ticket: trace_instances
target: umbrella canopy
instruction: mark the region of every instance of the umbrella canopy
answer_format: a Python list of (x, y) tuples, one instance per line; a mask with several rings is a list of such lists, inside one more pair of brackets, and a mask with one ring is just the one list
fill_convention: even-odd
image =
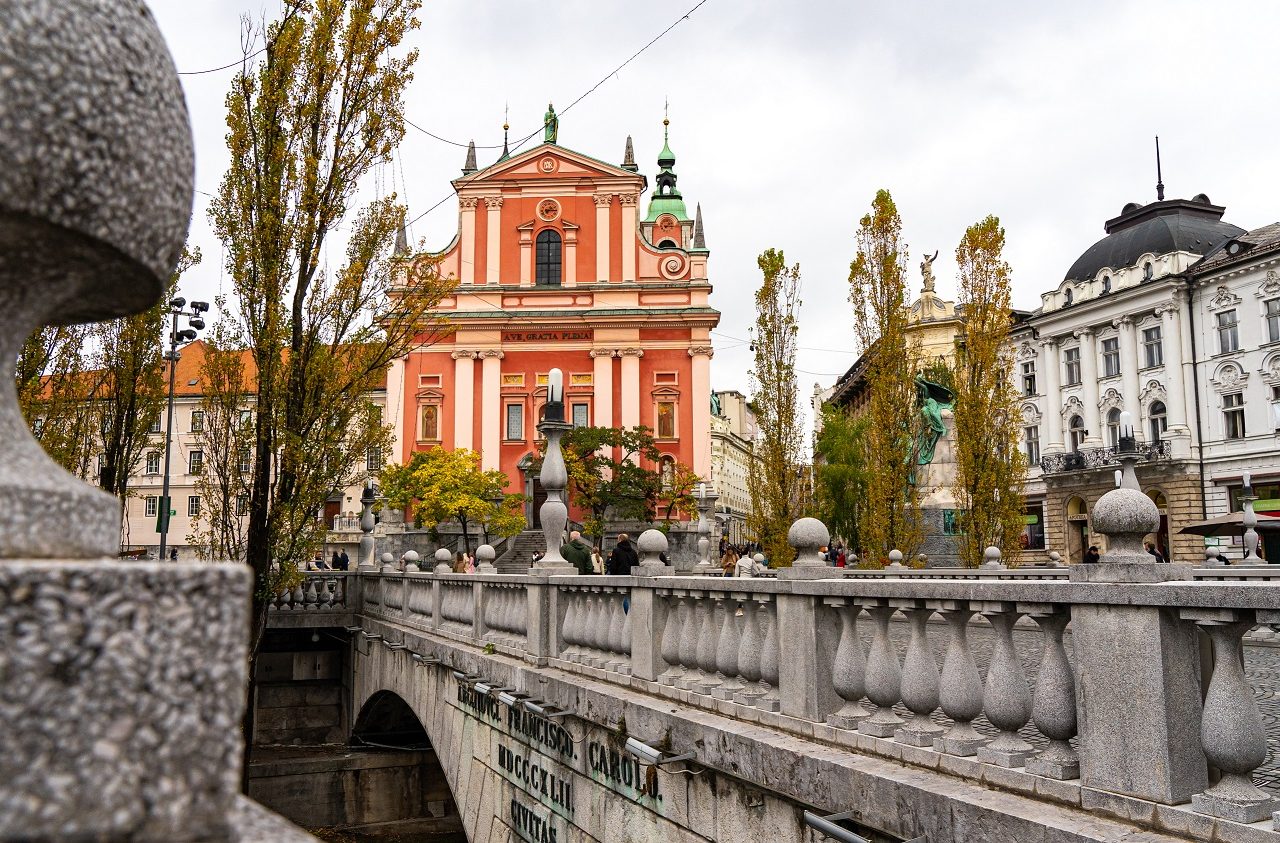
[[(1245, 528), (1243, 522), (1243, 513), (1238, 511), (1193, 523), (1179, 530), (1179, 534), (1187, 534), (1205, 536), (1224, 536), (1243, 535)], [(1259, 532), (1280, 530), (1280, 517), (1274, 517), (1268, 513), (1257, 513), (1257, 528)]]

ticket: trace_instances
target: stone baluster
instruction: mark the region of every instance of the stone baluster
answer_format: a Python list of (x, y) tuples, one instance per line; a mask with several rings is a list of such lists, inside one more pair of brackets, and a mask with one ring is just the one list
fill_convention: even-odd
[(618, 591), (614, 591), (608, 595), (609, 616), (607, 650), (609, 657), (606, 667), (611, 671), (618, 672), (625, 666), (627, 661), (623, 652), (623, 629), (625, 621), (623, 606), (624, 593)]
[(1034, 619), (1040, 628), (1043, 641), (1043, 652), (1033, 697), (1032, 720), (1038, 730), (1051, 741), (1046, 749), (1025, 762), (1025, 770), (1029, 773), (1055, 779), (1067, 780), (1079, 778), (1080, 767), (1078, 755), (1068, 741), (1077, 734), (1077, 722), (1075, 681), (1063, 642), (1063, 635), (1070, 618), (1068, 608), (1047, 604), (1019, 605), (1019, 609)]
[(699, 694), (708, 695), (721, 682), (716, 676), (718, 670), (717, 661), (717, 650), (719, 626), (716, 621), (716, 612), (723, 602), (720, 594), (707, 593), (700, 602), (702, 609), (701, 613), (702, 621), (700, 625), (696, 650), (697, 664), (704, 677), (691, 689)]
[(894, 733), (895, 740), (915, 746), (932, 747), (935, 740), (944, 731), (930, 719), (930, 715), (939, 705), (939, 673), (935, 657), (928, 641), (927, 622), (935, 611), (918, 600), (890, 601), (903, 611), (909, 621), (910, 635), (903, 663), (900, 693), (903, 702), (914, 716)]
[(719, 593), (716, 599), (722, 603), (722, 620), (716, 647), (716, 665), (718, 685), (710, 691), (713, 697), (720, 700), (732, 700), (735, 694), (742, 690), (743, 686), (739, 679), (738, 653), (741, 641), (741, 630), (737, 617), (739, 600), (745, 599), (743, 595)]
[[(624, 657), (619, 672), (629, 676), (632, 672), (631, 654), (633, 629), (632, 624), (633, 612), (624, 609), (621, 639), (618, 645), (619, 651)], [(626, 599), (630, 599), (629, 593)], [(635, 604), (630, 604), (633, 608)]]
[(666, 613), (660, 645), (660, 654), (666, 668), (657, 678), (663, 685), (672, 685), (684, 674), (679, 661), (679, 644), (682, 637), (682, 623), (683, 599), (674, 592), (669, 592), (665, 595)]
[(330, 586), (330, 581), (326, 578), (322, 578), (320, 582), (321, 586), (317, 596), (319, 608), (328, 609), (332, 607), (334, 596)]
[(610, 595), (607, 589), (593, 588), (593, 599), (597, 607), (596, 623), (593, 629), (593, 666), (604, 668), (610, 660), (609, 653), (610, 627)]
[(596, 604), (589, 590), (585, 587), (580, 594), (584, 606), (581, 624), (579, 628), (580, 649), (579, 654), (575, 660), (585, 665), (590, 665), (593, 657), (592, 648), (595, 628), (598, 624), (599, 618)]
[(278, 592), (276, 598), (276, 608), (280, 610), (291, 610), (292, 593), (291, 589), (285, 588)]
[(576, 661), (578, 656), (578, 647), (580, 640), (578, 633), (578, 627), (582, 614), (581, 596), (576, 590), (564, 589), (559, 592), (559, 597), (565, 602), (565, 615), (560, 634), (561, 649), (558, 657), (570, 661)]
[(764, 692), (760, 685), (761, 675), (761, 652), (763, 645), (763, 638), (758, 617), (758, 605), (752, 594), (743, 599), (742, 606), (744, 614), (743, 629), (738, 654), (739, 673), (746, 683), (743, 690), (734, 695), (733, 702), (745, 705), (754, 705)]
[(762, 632), (763, 640), (760, 659), (761, 687), (764, 693), (755, 703), (756, 707), (768, 711), (778, 712), (780, 707), (779, 673), (780, 651), (780, 632), (776, 614), (776, 607), (770, 594), (757, 594), (755, 598), (760, 604), (759, 612), (763, 615)]
[(839, 710), (827, 716), (826, 721), (829, 725), (842, 729), (853, 730), (868, 714), (859, 702), (865, 696), (865, 682), (866, 664), (862, 644), (857, 631), (857, 619), (862, 610), (861, 606), (845, 598), (828, 598), (823, 602), (832, 607), (841, 620), (840, 636), (833, 664), (832, 676), (834, 689), (844, 702)]
[(1180, 612), (1182, 619), (1193, 621), (1209, 635), (1215, 663), (1204, 702), (1200, 733), (1205, 756), (1221, 773), (1220, 781), (1191, 797), (1194, 811), (1241, 823), (1253, 823), (1268, 818), (1280, 807), (1280, 803), (1255, 785), (1250, 774), (1267, 759), (1266, 731), (1253, 691), (1244, 672), (1242, 638), (1255, 624), (1254, 612), (1246, 610), (1222, 609), (1185, 609)]
[(1022, 663), (1015, 649), (1012, 636), (1015, 623), (1021, 614), (1012, 603), (1001, 602), (983, 602), (978, 605), (981, 612), (991, 623), (994, 633), (994, 644), (983, 695), (984, 712), (987, 718), (1001, 733), (978, 751), (978, 761), (1005, 767), (1022, 767), (1034, 748), (1020, 736), (1019, 730), (1029, 722), (1032, 708), (1031, 694)]
[(940, 704), (943, 711), (953, 722), (943, 735), (934, 740), (934, 749), (954, 756), (973, 756), (987, 740), (972, 727), (972, 721), (983, 712), (983, 687), (981, 677), (967, 635), (969, 622), (974, 613), (967, 601), (942, 600), (930, 603), (934, 609), (941, 611), (949, 627), (949, 638), (940, 679)]
[(873, 713), (858, 724), (858, 731), (877, 737), (892, 737), (903, 722), (891, 709), (899, 701), (902, 673), (898, 655), (890, 636), (890, 622), (897, 609), (883, 599), (877, 599), (866, 609), (875, 621), (876, 627), (867, 661), (866, 676), (866, 696), (878, 707)]
[(293, 604), (295, 609), (306, 609), (306, 601), (304, 587), (300, 581), (293, 589), (292, 598)]
[(685, 614), (682, 620), (679, 653), (680, 662), (684, 669), (683, 674), (676, 683), (676, 687), (685, 690), (691, 690), (693, 686), (704, 678), (697, 664), (697, 651), (698, 635), (701, 628), (700, 607), (701, 599), (697, 592), (689, 591), (687, 599), (681, 599)]

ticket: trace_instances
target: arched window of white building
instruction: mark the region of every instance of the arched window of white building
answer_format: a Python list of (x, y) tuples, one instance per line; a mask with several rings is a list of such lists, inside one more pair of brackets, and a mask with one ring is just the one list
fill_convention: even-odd
[(1154, 401), (1150, 406), (1148, 413), (1150, 438), (1151, 443), (1155, 444), (1161, 441), (1162, 434), (1167, 430), (1167, 417), (1165, 404), (1161, 401)]
[(1068, 428), (1069, 432), (1071, 450), (1078, 451), (1083, 444), (1086, 434), (1084, 426), (1084, 422), (1081, 416), (1077, 415), (1071, 417)]

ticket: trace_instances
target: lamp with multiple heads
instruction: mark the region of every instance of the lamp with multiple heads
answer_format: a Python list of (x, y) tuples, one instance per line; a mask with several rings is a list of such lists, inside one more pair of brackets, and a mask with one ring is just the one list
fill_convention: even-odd
[(694, 760), (696, 757), (695, 753), (688, 753), (677, 755), (670, 755), (633, 737), (628, 737), (625, 743), (625, 750), (644, 764), (652, 766), (658, 766), (669, 763)]
[[(188, 301), (182, 297), (175, 297), (169, 302), (171, 319), (169, 342), (169, 349), (163, 357), (168, 362), (169, 378), (166, 407), (166, 425), (164, 441), (162, 492), (158, 503), (156, 528), (159, 536), (159, 560), (166, 559), (167, 537), (171, 515), (170, 486), (171, 460), (171, 442), (173, 434), (173, 419), (176, 367), (180, 357), (178, 350), (179, 343), (189, 343), (196, 339), (197, 331), (205, 329), (203, 314), (209, 310), (209, 303), (201, 301), (192, 301), (189, 310), (185, 310)], [(179, 330), (178, 321), (181, 316), (187, 319), (188, 328)]]
[(568, 711), (558, 709), (549, 707), (548, 703), (539, 703), (529, 699), (524, 699), (521, 702), (525, 710), (530, 713), (548, 719), (553, 719), (570, 715)]
[(423, 667), (431, 665), (436, 665), (441, 663), (438, 657), (433, 656), (429, 656), (415, 652), (411, 652), (411, 657), (416, 664)]

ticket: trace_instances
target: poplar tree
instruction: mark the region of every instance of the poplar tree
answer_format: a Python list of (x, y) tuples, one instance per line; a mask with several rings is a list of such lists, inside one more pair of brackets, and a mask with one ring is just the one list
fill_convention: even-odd
[[(412, 348), (432, 342), (439, 323), (430, 313), (452, 283), (439, 278), (430, 260), (398, 261), (392, 250), (406, 210), (391, 195), (355, 208), (357, 188), (364, 177), (389, 162), (404, 133), (403, 95), (418, 53), (399, 49), (407, 33), (418, 27), (419, 0), (290, 0), (280, 18), (265, 27), (263, 55), (251, 62), (252, 38), (246, 37), (244, 62), (226, 95), (229, 165), (208, 215), (226, 250), (226, 271), (234, 291), (226, 315), (229, 346), (246, 349), (253, 368), (253, 413), (244, 554), (256, 577), (251, 644), (254, 661), (266, 619), (268, 599), (299, 577), (298, 569), (323, 540), (322, 507), (332, 491), (358, 479), (369, 447), (389, 447), (389, 429), (368, 394), (384, 384), (389, 363)], [(348, 245), (333, 249), (337, 265), (329, 265), (328, 241), (340, 226)], [(252, 720), (246, 720), (246, 739), (252, 738)]]
[(965, 566), (978, 567), (987, 546), (999, 546), (1005, 559), (1012, 559), (1019, 548), (1024, 504), (1021, 489), (1026, 467), (1024, 454), (1016, 445), (1020, 424), (1018, 395), (1011, 376), (1013, 361), (1009, 343), (1011, 290), (1009, 265), (1002, 259), (1006, 235), (997, 217), (991, 216), (969, 227), (956, 251), (959, 285), (959, 304), (964, 316), (956, 364), (958, 398), (954, 407), (956, 475), (953, 490), (961, 515), (960, 555)]
[(878, 190), (869, 213), (861, 218), (856, 237), (858, 248), (849, 276), (856, 334), (866, 361), (867, 425), (865, 438), (866, 498), (859, 526), (864, 561), (883, 563), (892, 549), (901, 550), (906, 558), (913, 559), (924, 538), (916, 478), (919, 419), (914, 378), (919, 368), (920, 348), (907, 337), (908, 311), (906, 272), (908, 258), (900, 216), (888, 190)]
[(24, 342), (16, 362), (15, 373), (19, 405), (34, 436), (52, 460), (80, 479), (91, 479), (91, 469), (98, 436), (97, 409), (89, 399), (100, 385), (99, 374), (93, 371), (86, 346), (92, 325), (74, 325), (70, 326), (46, 326), (35, 332)]
[(788, 530), (801, 513), (807, 494), (805, 483), (808, 475), (801, 464), (802, 432), (795, 367), (800, 276), (799, 264), (787, 267), (783, 251), (768, 249), (757, 258), (763, 277), (755, 296), (757, 316), (753, 331), (754, 364), (750, 374), (753, 410), (759, 431), (748, 475), (748, 488), (752, 506), (746, 524), (774, 566), (790, 564), (795, 554), (787, 539)]

